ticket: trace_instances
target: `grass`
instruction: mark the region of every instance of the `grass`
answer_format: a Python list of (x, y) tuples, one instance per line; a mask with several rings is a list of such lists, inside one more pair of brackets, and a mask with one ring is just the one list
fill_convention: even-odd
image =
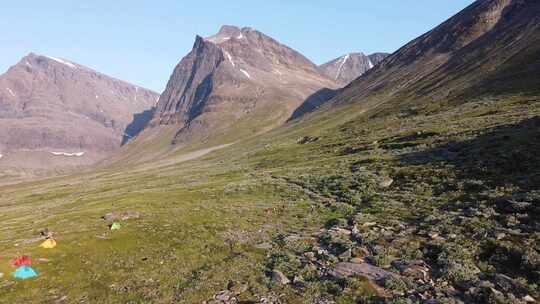
[[(362, 278), (338, 283), (316, 275), (300, 256), (313, 245), (281, 242), (289, 236), (311, 237), (323, 227), (353, 219), (361, 223), (374, 222), (391, 230), (390, 237), (381, 237), (386, 232), (367, 229), (362, 231), (370, 248), (386, 247), (376, 253), (377, 260), (384, 264), (396, 258), (423, 258), (429, 261), (431, 254), (428, 249), (438, 245), (422, 232), (438, 231), (442, 235), (460, 232), (458, 238), (448, 242), (463, 252), (467, 261), (480, 266), (481, 248), (473, 236), (480, 231), (489, 230), (496, 219), (474, 216), (457, 224), (451, 211), (458, 210), (466, 197), (477, 199), (482, 191), (491, 190), (507, 195), (535, 189), (534, 183), (520, 184), (523, 174), (512, 172), (498, 183), (495, 177), (510, 170), (470, 172), (467, 167), (478, 163), (441, 158), (439, 151), (457, 142), (468, 152), (472, 151), (480, 157), (487, 157), (494, 139), (519, 132), (520, 123), (540, 114), (539, 102), (519, 96), (505, 96), (492, 99), (488, 98), (443, 111), (426, 109), (409, 118), (380, 114), (379, 107), (368, 111), (358, 105), (344, 106), (239, 142), (194, 160), (154, 167), (149, 164), (133, 165), (118, 164), (92, 172), (0, 187), (0, 271), (5, 275), (0, 281), (0, 303), (50, 303), (65, 298), (65, 303), (195, 303), (207, 300), (232, 282), (247, 283), (250, 287), (239, 296), (245, 301), (255, 301), (264, 296), (281, 295), (281, 300), (288, 303), (309, 303), (318, 299), (333, 298), (339, 303), (376, 300), (379, 296), (376, 290)], [(36, 280), (16, 281), (10, 279), (12, 258), (22, 254), (30, 255), (40, 276)], [(307, 280), (305, 288), (281, 287), (272, 282), (268, 274), (275, 266), (291, 276), (296, 272), (305, 274)], [(122, 230), (110, 232), (101, 217), (109, 212), (140, 211), (143, 217), (122, 222)], [(54, 232), (59, 246), (51, 251), (38, 248), (39, 241), (33, 241), (44, 227)], [(497, 151), (496, 159), (508, 159), (506, 152), (524, 144), (524, 138), (514, 137)], [(442, 277), (468, 276), (458, 273), (439, 255)], [(530, 247), (527, 242), (534, 242), (534, 232), (513, 240), (513, 245)], [(298, 137), (320, 136), (320, 141), (303, 145), (297, 143)], [(388, 176), (395, 180), (388, 190), (378, 187), (379, 180)], [(477, 189), (464, 183), (466, 179), (481, 180), (485, 185)], [(530, 279), (521, 272), (532, 295), (539, 292)], [(532, 182), (538, 173), (538, 165), (524, 173)], [(401, 236), (400, 224), (418, 232)], [(270, 252), (255, 246), (266, 242), (274, 245)], [(130, 162), (145, 150), (138, 145), (139, 152), (130, 154)], [(534, 159), (518, 158), (532, 165)]]

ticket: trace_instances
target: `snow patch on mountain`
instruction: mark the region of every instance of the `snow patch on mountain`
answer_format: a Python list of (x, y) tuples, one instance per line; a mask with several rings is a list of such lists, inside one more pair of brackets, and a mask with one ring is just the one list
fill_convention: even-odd
[(226, 55), (228, 60), (234, 68), (235, 66), (236, 68), (236, 65), (233, 60), (231, 55), (228, 52), (224, 51)]
[(342, 71), (343, 67), (348, 60), (349, 60), (350, 56), (349, 54), (347, 55), (345, 55), (342, 59), (341, 63), (337, 71), (335, 78), (337, 80), (339, 77)]
[(49, 152), (55, 156), (59, 156), (74, 157), (80, 157), (84, 155), (86, 153), (82, 152), (69, 153), (67, 152)]
[(49, 56), (45, 56), (45, 57), (57, 62), (65, 65), (71, 68), (78, 68), (73, 64), (71, 63), (61, 59)]
[(14, 97), (16, 96), (13, 91), (9, 88), (6, 88), (6, 89), (10, 94), (11, 95)]
[(239, 70), (247, 77), (251, 79), (251, 78), (250, 74), (246, 71), (242, 69)]

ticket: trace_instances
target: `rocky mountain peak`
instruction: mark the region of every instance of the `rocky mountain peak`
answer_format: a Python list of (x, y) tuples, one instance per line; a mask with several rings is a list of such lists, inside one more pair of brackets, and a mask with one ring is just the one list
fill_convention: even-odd
[(360, 76), (384, 59), (389, 54), (383, 53), (377, 53), (370, 55), (366, 55), (360, 52), (346, 54), (336, 59), (330, 61), (318, 67), (321, 73), (339, 83), (340, 85), (344, 86)]
[(176, 67), (158, 104), (151, 126), (177, 124), (180, 130), (176, 137), (182, 137), (184, 133), (206, 133), (209, 137), (211, 133), (223, 132), (222, 128), (231, 128), (238, 122), (245, 119), (254, 119), (255, 115), (260, 115), (265, 108), (267, 122), (258, 121), (257, 129), (264, 129), (285, 121), (299, 104), (310, 95), (325, 87), (333, 88), (337, 87), (336, 83), (322, 75), (316, 65), (298, 52), (259, 31), (246, 27), (242, 28), (228, 25), (222, 27), (217, 34), (206, 38), (196, 37), (193, 49)]

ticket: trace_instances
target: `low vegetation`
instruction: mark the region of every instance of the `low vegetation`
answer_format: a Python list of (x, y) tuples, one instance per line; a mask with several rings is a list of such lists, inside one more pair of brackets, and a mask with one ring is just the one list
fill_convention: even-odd
[[(540, 100), (516, 96), (506, 96), (495, 102), (484, 99), (444, 111), (420, 112), (408, 117), (356, 112), (352, 106), (336, 110), (218, 150), (195, 160), (142, 170), (125, 168), (6, 186), (0, 189), (0, 274), (0, 302), (9, 303), (299, 303), (528, 303), (540, 298), (540, 233), (537, 219), (540, 215), (540, 146)], [(39, 274), (38, 279), (23, 281), (12, 280), (10, 260), (20, 255), (30, 255)], [(105, 214), (137, 211), (140, 216), (122, 221), (122, 229), (110, 232)], [(54, 233), (58, 246), (52, 250), (39, 249), (40, 233), (44, 228)], [(346, 118), (337, 123), (328, 117), (342, 114)], [(357, 271), (354, 265), (370, 265), (367, 270)]]

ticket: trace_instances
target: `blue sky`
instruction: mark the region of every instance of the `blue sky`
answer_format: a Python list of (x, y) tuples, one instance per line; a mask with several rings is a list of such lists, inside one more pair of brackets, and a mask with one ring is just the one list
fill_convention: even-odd
[(162, 92), (174, 67), (182, 57), (190, 51), (196, 34), (207, 36), (214, 34), (222, 24), (228, 24), (253, 27), (299, 51), (318, 64), (323, 63), (349, 52), (358, 51), (369, 53), (381, 51), (392, 52), (404, 44), (434, 27), (470, 4), (473, 0), (383, 0), (375, 1), (353, 0), (342, 1), (316, 0), (231, 0), (227, 1), (135, 0), (29, 0), (25, 1), (4, 1), (0, 10), (0, 73), (4, 72), (30, 52), (64, 58), (88, 66), (111, 76)]

